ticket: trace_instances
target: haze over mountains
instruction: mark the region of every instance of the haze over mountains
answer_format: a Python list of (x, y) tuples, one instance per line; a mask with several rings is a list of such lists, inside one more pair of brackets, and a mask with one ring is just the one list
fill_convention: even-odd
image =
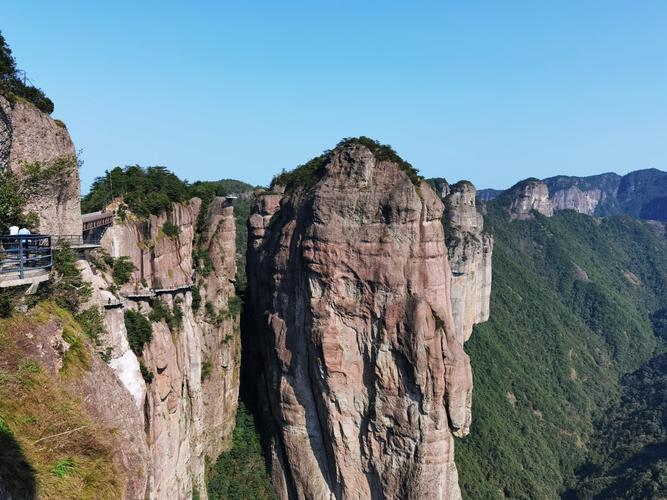
[[(606, 173), (583, 177), (560, 175), (548, 178), (542, 180), (546, 185), (555, 210), (571, 209), (588, 215), (605, 216), (624, 213), (645, 220), (667, 221), (667, 172), (652, 168), (634, 171), (622, 176), (614, 173)], [(482, 189), (477, 192), (481, 201), (489, 201), (498, 197), (504, 190)]]

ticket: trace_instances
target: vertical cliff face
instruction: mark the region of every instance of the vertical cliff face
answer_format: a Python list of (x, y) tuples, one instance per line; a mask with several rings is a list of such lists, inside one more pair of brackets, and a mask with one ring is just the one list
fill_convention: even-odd
[[(240, 340), (238, 330), (238, 312), (230, 311), (230, 305), (235, 299), (233, 283), (235, 272), (235, 229), (233, 208), (220, 199), (214, 199), (203, 218), (205, 226), (202, 238), (210, 262), (206, 273), (195, 274), (192, 255), (201, 204), (197, 198), (186, 204), (173, 204), (171, 210), (143, 221), (135, 220), (130, 214), (125, 222), (118, 220), (106, 232), (102, 240), (103, 249), (113, 258), (128, 257), (135, 269), (127, 283), (114, 290), (112, 272), (100, 263), (92, 268), (83, 263), (85, 277), (94, 284), (95, 291), (90, 305), (108, 305), (119, 297), (123, 300), (123, 308), (105, 308), (106, 335), (101, 341), (100, 351), (108, 353), (109, 364), (126, 391), (132, 396), (133, 404), (122, 408), (122, 413), (139, 417), (141, 430), (134, 429), (132, 442), (119, 441), (117, 450), (124, 471), (131, 479), (126, 492), (127, 498), (191, 498), (194, 488), (205, 498), (204, 470), (206, 458), (214, 460), (228, 443), (233, 430), (239, 385)], [(152, 340), (145, 345), (140, 357), (130, 349), (124, 316), (124, 311), (133, 310), (150, 317), (157, 306), (172, 312), (173, 320), (151, 318)], [(144, 381), (140, 364), (154, 377), (149, 384)], [(111, 425), (114, 417), (101, 410), (100, 418)], [(133, 460), (123, 461), (123, 457), (133, 456)], [(171, 223), (178, 231), (167, 229)]]
[(552, 196), (552, 200), (555, 210), (561, 210), (570, 209), (588, 215), (593, 215), (596, 209), (603, 197), (603, 192), (598, 189), (583, 191), (576, 186), (572, 186), (568, 188), (556, 191)]
[(56, 122), (49, 116), (27, 102), (19, 101), (12, 103), (0, 95), (0, 169), (9, 169), (24, 181), (23, 186), (28, 202), (26, 208), (40, 214), (39, 231), (45, 234), (68, 235), (81, 235), (80, 193), (78, 167), (75, 150), (67, 130), (61, 122)]
[(470, 337), (474, 325), (488, 320), (492, 277), (492, 263), (493, 237), (484, 231), (483, 216), (478, 211), (476, 205), (476, 189), (470, 182), (462, 181), (450, 187), (449, 193), (445, 198), (445, 231), (450, 265), (452, 273), (451, 299), (454, 323), (457, 331), (463, 334), (462, 343)]
[(547, 185), (543, 182), (536, 179), (528, 179), (520, 182), (508, 190), (511, 201), (509, 208), (511, 218), (519, 219), (528, 219), (532, 217), (532, 211), (534, 210), (548, 217), (552, 216), (554, 208), (551, 200), (549, 197), (549, 191)]
[(469, 360), (462, 347), (463, 334), (456, 331), (450, 299), (452, 282), (441, 220), (444, 205), (425, 182), (415, 185), (398, 162), (379, 158), (368, 147), (349, 140), (320, 161), (314, 180), (281, 194), (259, 196), (249, 223), (248, 277), (252, 312), (256, 319), (257, 339), (265, 368), (261, 385), (266, 410), (276, 431), (272, 449), (272, 473), (282, 498), (460, 498), (455, 464), (453, 435), (465, 436), (469, 431), (472, 382)]

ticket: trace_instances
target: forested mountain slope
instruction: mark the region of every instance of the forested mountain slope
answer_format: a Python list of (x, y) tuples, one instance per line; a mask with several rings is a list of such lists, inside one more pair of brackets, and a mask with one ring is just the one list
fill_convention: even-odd
[[(554, 498), (572, 485), (576, 497), (591, 498), (595, 489), (575, 484), (575, 471), (583, 462), (594, 461), (598, 472), (619, 463), (603, 463), (592, 455), (616, 433), (600, 418), (611, 405), (618, 426), (637, 425), (623, 419), (618, 404), (621, 375), (637, 370), (664, 348), (650, 319), (667, 304), (667, 240), (653, 232), (647, 224), (623, 215), (601, 219), (563, 210), (550, 219), (536, 213), (528, 220), (509, 220), (503, 197), (486, 205), (485, 226), (495, 239), (490, 322), (479, 325), (465, 348), (473, 360), (475, 389), (473, 433), (456, 448), (464, 498)], [(626, 485), (613, 493), (620, 499), (633, 485)], [(660, 443), (659, 430), (647, 439)], [(622, 394), (634, 390), (623, 385)], [(594, 440), (589, 439), (596, 421)]]

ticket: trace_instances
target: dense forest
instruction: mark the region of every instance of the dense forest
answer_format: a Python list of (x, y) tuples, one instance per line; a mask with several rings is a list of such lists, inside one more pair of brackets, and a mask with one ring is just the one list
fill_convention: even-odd
[(501, 199), (486, 205), (485, 225), (495, 238), (491, 316), (489, 322), (477, 326), (465, 349), (471, 356), (475, 380), (472, 432), (468, 438), (457, 442), (457, 460), (464, 497), (472, 498), (554, 498), (566, 491), (576, 498), (641, 498), (645, 479), (629, 473), (613, 481), (614, 468), (630, 458), (643, 460), (640, 471), (654, 475), (665, 466), (653, 461), (655, 450), (665, 449), (665, 419), (658, 406), (646, 421), (647, 429), (638, 436), (636, 419), (628, 416), (618, 397), (640, 402), (643, 398), (640, 380), (659, 380), (659, 370), (646, 368), (656, 362), (665, 345), (656, 334), (661, 312), (667, 303), (667, 241), (647, 224), (623, 215), (600, 220), (566, 210), (549, 219), (536, 213), (533, 220), (510, 221)]

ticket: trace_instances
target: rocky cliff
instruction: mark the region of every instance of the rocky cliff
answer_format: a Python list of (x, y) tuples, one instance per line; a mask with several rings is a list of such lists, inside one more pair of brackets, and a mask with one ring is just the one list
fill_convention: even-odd
[[(206, 459), (214, 460), (228, 443), (234, 424), (239, 384), (240, 341), (238, 327), (238, 312), (233, 312), (235, 264), (235, 229), (233, 208), (220, 199), (215, 199), (200, 218), (201, 201), (194, 199), (186, 204), (173, 204), (171, 210), (144, 220), (137, 220), (128, 212), (124, 221), (117, 219), (102, 238), (103, 255), (93, 260), (93, 265), (80, 261), (84, 275), (94, 286), (94, 294), (88, 306), (103, 307), (106, 332), (97, 346), (134, 403), (108, 407), (91, 405), (102, 423), (112, 426), (119, 413), (131, 421), (134, 426), (121, 428), (120, 437), (127, 435), (127, 439), (119, 439), (115, 448), (122, 470), (129, 479), (126, 498), (191, 498), (194, 489), (205, 499), (204, 471)], [(152, 338), (139, 354), (131, 350), (124, 316), (129, 311), (136, 311), (151, 319)], [(114, 283), (113, 265), (124, 256), (133, 264), (134, 270), (125, 284)], [(193, 246), (202, 244), (208, 256), (206, 272), (193, 264)], [(202, 234), (196, 232), (198, 221), (203, 222)], [(99, 386), (95, 390), (106, 395), (108, 388)], [(112, 307), (119, 298), (124, 307)]]
[(450, 300), (452, 282), (442, 224), (443, 204), (433, 190), (387, 148), (351, 140), (296, 171), (286, 181), (286, 194), (266, 194), (258, 196), (249, 223), (248, 271), (251, 312), (256, 321), (256, 340), (264, 367), (259, 387), (269, 425), (274, 431), (271, 449), (272, 474), (281, 498), (460, 498), (452, 437), (467, 435), (470, 426), (472, 382), (469, 359), (463, 350), (463, 333), (456, 329)]
[(552, 216), (554, 208), (552, 202), (549, 197), (549, 191), (547, 185), (542, 181), (535, 179), (528, 179), (518, 183), (507, 191), (507, 195), (510, 201), (509, 210), (511, 218), (516, 219), (531, 219), (533, 210), (548, 217)]
[(488, 320), (489, 314), (492, 274), (492, 261), (493, 239), (488, 233), (484, 232), (484, 222), (482, 214), (478, 212), (476, 205), (476, 188), (465, 180), (451, 186), (445, 198), (445, 231), (450, 265), (452, 273), (451, 298), (453, 316), (456, 330), (463, 333), (462, 342), (467, 341), (471, 334), (474, 325)]
[[(656, 169), (645, 169), (631, 172), (623, 176), (613, 173), (607, 173), (585, 177), (567, 176), (558, 176), (547, 178), (542, 181), (535, 179), (528, 179), (519, 183), (506, 191), (487, 189), (478, 192), (479, 200), (490, 201), (502, 196), (513, 198), (515, 202), (511, 209), (514, 217), (521, 219), (529, 218), (530, 211), (534, 209), (548, 216), (559, 210), (573, 210), (587, 215), (606, 216), (625, 213), (634, 217), (646, 220), (667, 221), (667, 173)], [(549, 189), (545, 198), (543, 183)]]
[(62, 122), (58, 122), (29, 103), (21, 100), (11, 103), (0, 95), (0, 169), (11, 169), (22, 181), (22, 188), (28, 200), (27, 209), (36, 212), (39, 216), (39, 232), (46, 234), (67, 235), (81, 235), (80, 191), (78, 165), (75, 150), (67, 130)]

